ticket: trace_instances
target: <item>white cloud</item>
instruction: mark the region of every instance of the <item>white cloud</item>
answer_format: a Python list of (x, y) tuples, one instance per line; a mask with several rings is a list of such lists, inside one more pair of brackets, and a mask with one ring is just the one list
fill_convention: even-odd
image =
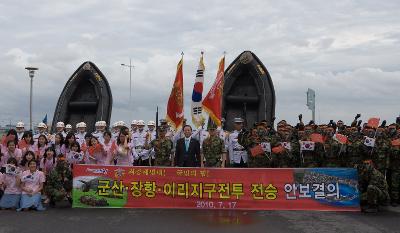
[(19, 67), (23, 67), (31, 63), (32, 60), (38, 56), (35, 54), (31, 54), (23, 51), (22, 49), (18, 48), (13, 48), (4, 54), (7, 56), (12, 58), (15, 65)]

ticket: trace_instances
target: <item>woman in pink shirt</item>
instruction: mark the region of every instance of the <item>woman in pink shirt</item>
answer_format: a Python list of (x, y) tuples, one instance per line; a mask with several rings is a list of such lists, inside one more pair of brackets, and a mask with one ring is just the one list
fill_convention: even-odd
[(106, 159), (107, 159), (107, 155), (102, 144), (100, 144), (97, 138), (93, 136), (91, 139), (89, 149), (88, 147), (89, 159), (91, 163), (92, 164), (105, 165), (107, 164)]
[(6, 161), (8, 165), (13, 165), (9, 167), (13, 168), (15, 169), (8, 169), (7, 168), (6, 173), (2, 174), (0, 172), (0, 186), (4, 189), (4, 193), (0, 201), (0, 208), (3, 209), (17, 209), (19, 206), (19, 204), (21, 196), (21, 190), (18, 184), (17, 183), (17, 176), (20, 172), (19, 168), (17, 166), (17, 160), (14, 158), (10, 158)]
[(16, 147), (15, 141), (8, 141), (7, 144), (7, 148), (2, 157), (1, 156), (0, 164), (2, 168), (6, 163), (9, 158), (14, 158), (16, 159), (18, 163), (17, 164), (21, 161), (22, 157), (22, 151)]
[(131, 166), (133, 163), (133, 158), (131, 155), (131, 148), (129, 147), (128, 140), (128, 133), (125, 131), (121, 130), (121, 131), (117, 139), (117, 148), (115, 158), (117, 162), (116, 161), (116, 165), (129, 166)]
[(103, 147), (107, 155), (106, 161), (106, 165), (113, 165), (118, 161), (114, 160), (117, 148), (117, 147), (114, 141), (111, 140), (111, 132), (107, 131), (105, 131), (103, 135), (104, 140)]
[(65, 147), (63, 147), (64, 143), (64, 138), (62, 134), (61, 133), (57, 133), (54, 138), (54, 142), (51, 143), (51, 146), (54, 148), (55, 152), (55, 157), (61, 157), (66, 154), (65, 151)]
[(45, 210), (42, 205), (41, 200), (41, 192), (43, 188), (43, 185), (45, 181), (45, 177), (44, 173), (38, 170), (36, 161), (31, 160), (28, 164), (29, 170), (24, 171), (17, 179), (17, 184), (19, 184), (22, 190), (22, 194), (20, 203), (20, 207), (17, 211), (23, 210), (27, 210), (32, 208), (36, 210)]
[(22, 158), (21, 163), (20, 161), (20, 166), (22, 170), (22, 171), (29, 170), (28, 163), (30, 162), (28, 161), (35, 160), (35, 155), (33, 151), (27, 151)]
[(18, 143), (18, 148), (22, 150), (22, 154), (24, 154), (29, 150), (34, 151), (34, 142), (32, 133), (29, 131), (25, 131), (23, 135), (21, 140)]
[(48, 147), (50, 148), (47, 148), (43, 157), (41, 161), (40, 162), (40, 168), (41, 170), (46, 176), (53, 170), (56, 165), (56, 153), (53, 147)]
[(61, 149), (64, 154), (65, 157), (70, 151), (72, 146), (76, 141), (75, 135), (72, 133), (68, 133), (65, 138), (64, 143), (62, 149)]
[(15, 129), (11, 129), (7, 132), (6, 136), (3, 136), (1, 144), (1, 150), (4, 154), (5, 149), (6, 151), (8, 141), (14, 141), (16, 146), (17, 144), (18, 146), (18, 135)]
[(84, 136), (84, 141), (80, 146), (81, 151), (82, 151), (85, 156), (85, 162), (86, 164), (90, 164), (89, 157), (88, 149), (89, 147), (90, 141), (92, 137), (91, 133), (86, 133), (85, 138)]
[(48, 146), (48, 141), (45, 135), (41, 135), (38, 137), (38, 141), (36, 145), (35, 146), (35, 151), (34, 151), (36, 156), (36, 160), (39, 161), (42, 159)]
[(83, 153), (80, 149), (80, 146), (78, 142), (77, 141), (72, 144), (71, 149), (67, 154), (66, 157), (67, 162), (71, 165), (70, 167), (72, 168), (74, 164), (84, 164), (85, 162), (85, 158)]

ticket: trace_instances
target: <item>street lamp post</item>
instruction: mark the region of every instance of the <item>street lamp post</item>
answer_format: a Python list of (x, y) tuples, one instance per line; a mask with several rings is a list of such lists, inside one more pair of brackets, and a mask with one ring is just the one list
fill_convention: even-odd
[(35, 67), (27, 67), (24, 69), (28, 70), (29, 75), (30, 79), (30, 128), (31, 132), (33, 130), (32, 125), (32, 98), (33, 94), (32, 96), (33, 84), (33, 79), (35, 71), (39, 69)]
[(130, 65), (122, 63), (121, 66), (129, 67), (129, 76), (130, 80), (129, 91), (129, 111), (131, 111), (131, 105), (132, 99), (131, 101), (132, 95), (132, 84), (131, 86), (132, 82), (132, 68), (134, 68), (134, 67), (131, 63), (131, 58), (129, 64)]

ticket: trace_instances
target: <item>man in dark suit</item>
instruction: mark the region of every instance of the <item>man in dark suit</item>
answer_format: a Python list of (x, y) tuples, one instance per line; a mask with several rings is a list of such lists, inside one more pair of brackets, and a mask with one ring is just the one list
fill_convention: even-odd
[(192, 133), (192, 129), (190, 125), (184, 125), (183, 130), (185, 137), (178, 140), (177, 141), (176, 145), (174, 162), (175, 166), (182, 167), (199, 167), (201, 163), (200, 149), (200, 145), (199, 141), (191, 137)]

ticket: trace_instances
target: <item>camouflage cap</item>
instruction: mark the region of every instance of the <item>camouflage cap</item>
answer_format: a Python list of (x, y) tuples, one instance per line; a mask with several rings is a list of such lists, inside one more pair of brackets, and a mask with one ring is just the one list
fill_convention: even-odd
[(159, 132), (166, 132), (167, 131), (167, 127), (163, 126), (159, 126), (158, 129)]
[(208, 125), (207, 128), (207, 130), (213, 130), (217, 129), (217, 126), (214, 121), (211, 120)]

